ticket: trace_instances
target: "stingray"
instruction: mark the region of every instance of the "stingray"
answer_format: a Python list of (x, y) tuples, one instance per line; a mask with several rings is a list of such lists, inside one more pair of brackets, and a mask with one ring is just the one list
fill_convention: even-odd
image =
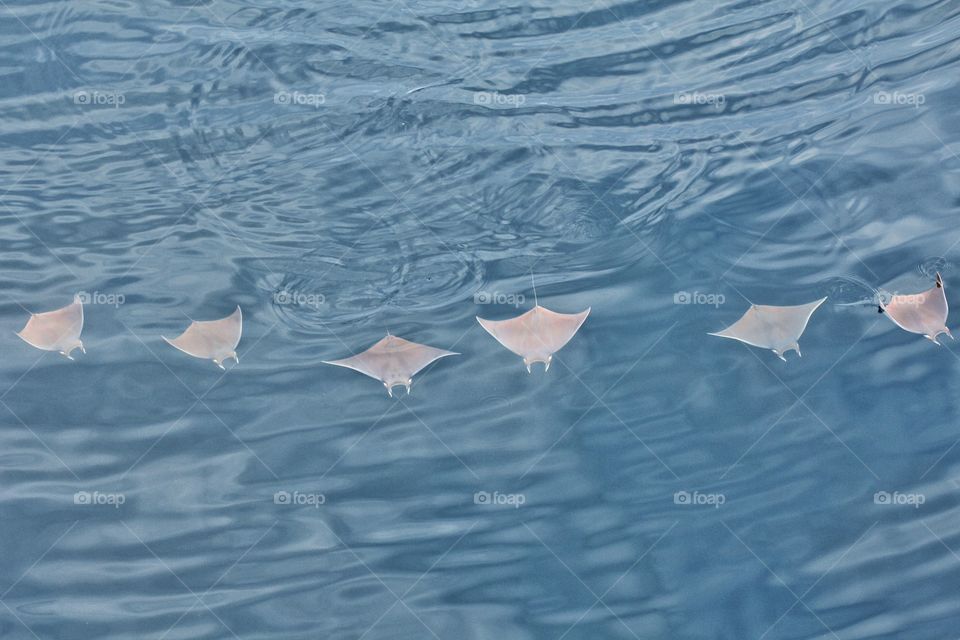
[(327, 364), (349, 368), (381, 381), (387, 389), (389, 397), (393, 397), (392, 388), (396, 386), (404, 386), (409, 396), (413, 376), (435, 360), (448, 356), (461, 354), (409, 341), (389, 334), (362, 353), (348, 358), (323, 362)]
[(953, 340), (951, 332), (945, 325), (948, 313), (948, 306), (941, 276), (937, 272), (935, 287), (919, 293), (903, 295), (894, 295), (886, 305), (881, 298), (879, 304), (879, 312), (884, 313), (898, 326), (909, 332), (920, 334), (939, 345), (937, 338), (940, 334), (946, 334)]
[(235, 350), (241, 338), (242, 328), (242, 311), (238, 305), (236, 310), (227, 317), (218, 320), (208, 321), (193, 321), (187, 329), (177, 337), (173, 339), (162, 336), (165, 341), (174, 347), (194, 357), (212, 360), (220, 369), (225, 369), (223, 364), (225, 360), (232, 358), (239, 365), (238, 355)]
[(734, 339), (756, 347), (771, 349), (780, 359), (786, 361), (785, 353), (791, 350), (797, 351), (798, 356), (802, 356), (798, 342), (805, 329), (812, 314), (827, 298), (825, 297), (810, 303), (792, 306), (773, 306), (753, 304), (738, 321), (726, 328), (710, 335)]
[(17, 335), (27, 343), (37, 348), (48, 351), (56, 351), (73, 361), (71, 352), (77, 348), (86, 353), (80, 337), (83, 327), (83, 306), (79, 295), (75, 295), (73, 302), (65, 307), (49, 312), (32, 314), (26, 325)]
[(528, 372), (531, 372), (531, 365), (536, 362), (545, 363), (545, 371), (549, 370), (553, 355), (569, 342), (585, 321), (592, 309), (588, 308), (580, 313), (570, 314), (557, 313), (536, 304), (534, 308), (516, 317), (500, 321), (488, 320), (476, 317), (481, 326), (506, 348), (522, 357)]

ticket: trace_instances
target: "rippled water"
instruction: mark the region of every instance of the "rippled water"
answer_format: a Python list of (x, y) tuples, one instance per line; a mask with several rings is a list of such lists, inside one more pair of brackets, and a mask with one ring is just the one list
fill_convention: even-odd
[[(0, 637), (17, 639), (612, 638), (947, 638), (957, 635), (960, 565), (959, 344), (940, 348), (900, 330), (865, 302), (874, 288), (910, 292), (928, 288), (939, 270), (956, 305), (960, 196), (960, 4), (954, 1), (680, 1), (506, 4), (479, 2), (130, 1), (38, 2), (4, 0), (0, 4), (0, 235), (2, 239), (0, 491)], [(546, 375), (499, 346), (472, 317), (505, 318), (532, 306), (534, 279), (540, 303), (558, 311), (594, 310)], [(412, 394), (391, 399), (374, 380), (320, 363), (372, 345), (385, 331), (464, 354), (437, 362), (416, 378)], [(830, 295), (801, 339), (804, 356), (782, 363), (770, 353), (706, 336), (738, 318), (748, 303), (795, 304)], [(239, 365), (224, 373), (161, 342), (194, 319), (222, 318), (239, 303), (246, 316)], [(78, 290), (87, 294), (84, 354), (74, 362), (30, 348), (16, 337), (28, 313), (63, 307)]]

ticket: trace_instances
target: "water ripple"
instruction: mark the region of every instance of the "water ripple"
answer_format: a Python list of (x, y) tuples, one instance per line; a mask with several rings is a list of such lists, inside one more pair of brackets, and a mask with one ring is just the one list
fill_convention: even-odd
[[(0, 633), (5, 638), (705, 638), (944, 638), (955, 631), (960, 614), (951, 590), (959, 574), (956, 343), (937, 348), (876, 313), (876, 292), (917, 292), (941, 272), (953, 300), (960, 161), (956, 115), (959, 7), (949, 0), (892, 0), (846, 5), (817, 0), (710, 3), (703, 0), (493, 6), (488, 2), (333, 3), (208, 1), (52, 3), (16, 1), (0, 7), (0, 232), (2, 236), (0, 494), (3, 548)], [(583, 329), (543, 374), (494, 343), (473, 317), (510, 318), (536, 302), (564, 312), (594, 309)], [(748, 303), (793, 304), (829, 296), (803, 336), (803, 356), (783, 364), (767, 353), (705, 335), (739, 318)], [(319, 362), (363, 350), (388, 332), (465, 354), (437, 362), (416, 377), (411, 395), (392, 398), (373, 380)], [(102, 301), (85, 307), (87, 353), (72, 363), (27, 347), (16, 335), (30, 313), (59, 308), (80, 290)], [(171, 349), (159, 337), (182, 331), (190, 319), (220, 318), (239, 304), (245, 313), (239, 365), (226, 373)]]

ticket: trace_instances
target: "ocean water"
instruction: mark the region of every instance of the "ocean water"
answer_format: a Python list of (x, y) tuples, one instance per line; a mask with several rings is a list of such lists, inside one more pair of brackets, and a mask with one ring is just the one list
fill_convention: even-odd
[[(526, 2), (232, 0), (1, 0), (0, 25), (0, 637), (7, 639), (645, 639), (953, 638), (960, 623), (960, 361), (960, 345), (942, 337), (943, 348), (897, 328), (873, 304), (874, 291), (917, 293), (942, 273), (949, 302), (960, 305), (960, 4), (952, 0)], [(546, 373), (499, 346), (473, 318), (510, 318), (538, 302), (558, 312), (593, 311)], [(320, 362), (360, 352), (387, 333), (461, 353), (417, 374), (410, 394), (390, 398), (378, 381)], [(803, 304), (827, 295), (787, 363), (762, 350), (706, 335), (735, 321), (749, 304)], [(239, 304), (245, 314), (239, 364), (223, 371), (163, 343), (195, 320), (223, 318)], [(30, 313), (60, 308), (79, 292), (85, 301), (84, 345), (74, 362), (30, 347), (16, 336)]]

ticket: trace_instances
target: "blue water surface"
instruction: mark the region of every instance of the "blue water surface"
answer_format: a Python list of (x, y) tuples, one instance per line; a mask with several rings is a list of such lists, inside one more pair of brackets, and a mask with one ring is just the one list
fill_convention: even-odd
[[(954, 0), (652, 0), (579, 2), (218, 0), (0, 0), (0, 637), (8, 639), (448, 640), (954, 638), (960, 625), (960, 344), (936, 346), (876, 313), (874, 290), (909, 293), (928, 289), (939, 270), (950, 302), (960, 305), (960, 5)], [(593, 311), (545, 374), (500, 346), (473, 318), (510, 318), (538, 302), (558, 312)], [(387, 333), (463, 354), (438, 361), (416, 377), (411, 394), (390, 398), (378, 381), (320, 362), (360, 352)], [(749, 303), (796, 305), (827, 296), (786, 364), (767, 351), (706, 335), (737, 320)], [(85, 298), (85, 350), (74, 362), (30, 347), (16, 336), (31, 313), (63, 307), (79, 292)], [(191, 322), (227, 316), (239, 304), (245, 313), (239, 365), (223, 370), (165, 345)]]

